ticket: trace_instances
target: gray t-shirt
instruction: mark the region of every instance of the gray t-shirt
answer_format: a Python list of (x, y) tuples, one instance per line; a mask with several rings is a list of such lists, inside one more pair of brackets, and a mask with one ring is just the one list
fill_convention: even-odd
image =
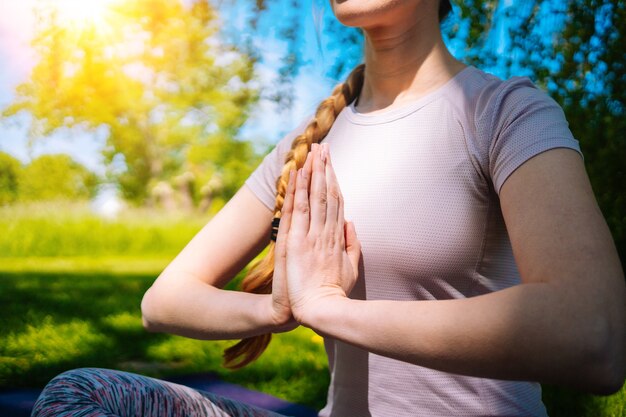
[[(336, 173), (345, 201), (345, 218), (354, 222), (362, 248), (364, 273), (350, 297), (371, 300), (435, 300), (465, 298), (500, 290), (521, 283), (499, 203), (499, 190), (509, 175), (526, 160), (548, 149), (565, 147), (580, 152), (579, 143), (573, 138), (562, 110), (548, 95), (536, 88), (528, 78), (516, 77), (503, 81), (474, 67), (467, 67), (444, 85), (433, 92), (399, 108), (371, 115), (358, 113), (352, 104), (342, 111), (324, 141), (328, 143)], [(327, 338), (325, 342), (331, 375), (327, 406), (320, 412), (320, 416), (350, 417), (355, 416), (546, 416), (539, 384), (462, 376), (438, 371), (373, 354), (345, 343)], [(273, 210), (275, 203), (275, 184), (292, 141), (306, 127), (304, 122), (279, 142), (245, 183), (266, 206)]]

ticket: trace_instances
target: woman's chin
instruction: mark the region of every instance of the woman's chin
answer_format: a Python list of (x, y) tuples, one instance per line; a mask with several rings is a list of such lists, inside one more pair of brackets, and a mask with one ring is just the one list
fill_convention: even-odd
[(418, 11), (425, 8), (429, 0), (413, 0), (409, 1), (399, 0), (331, 0), (331, 4), (333, 12), (338, 21), (346, 26), (353, 27), (360, 27), (364, 29), (393, 24), (401, 24), (404, 19), (412, 19), (411, 16), (419, 15)]

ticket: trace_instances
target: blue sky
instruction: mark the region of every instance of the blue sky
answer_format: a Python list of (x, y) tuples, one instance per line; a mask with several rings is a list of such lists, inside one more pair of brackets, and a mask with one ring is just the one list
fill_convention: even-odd
[[(264, 99), (260, 102), (241, 132), (241, 137), (260, 143), (274, 143), (302, 119), (315, 110), (317, 103), (327, 95), (336, 81), (325, 77), (329, 54), (321, 56), (318, 51), (312, 14), (308, 14), (311, 20), (303, 22), (305, 37), (303, 52), (310, 62), (303, 67), (295, 82), (296, 99), (293, 107), (288, 111), (279, 111), (274, 103)], [(15, 87), (28, 78), (30, 70), (36, 62), (36, 57), (29, 45), (33, 30), (34, 19), (32, 10), (38, 0), (0, 0), (0, 108), (4, 108), (13, 99)], [(104, 169), (100, 151), (104, 143), (104, 136), (95, 134), (86, 134), (78, 130), (63, 130), (52, 136), (44, 138), (28, 146), (26, 122), (18, 120), (0, 122), (0, 151), (8, 152), (24, 162), (44, 153), (66, 153), (96, 172), (103, 173)], [(286, 48), (285, 42), (279, 39), (267, 23), (277, 15), (271, 10), (261, 25), (262, 36), (253, 38), (263, 59), (257, 70), (262, 85), (269, 85), (276, 76), (276, 71)], [(245, 33), (245, 11), (241, 2), (233, 1), (231, 7), (223, 0), (224, 10), (220, 17), (226, 26), (236, 33)], [(311, 3), (303, 2), (305, 7), (311, 7)]]

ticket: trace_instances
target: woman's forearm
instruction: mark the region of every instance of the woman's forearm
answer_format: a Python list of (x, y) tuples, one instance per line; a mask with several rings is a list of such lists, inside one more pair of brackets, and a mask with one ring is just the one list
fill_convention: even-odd
[[(601, 393), (611, 392), (619, 388), (623, 380), (623, 365), (610, 360), (616, 357), (623, 359), (623, 352), (611, 352), (612, 349), (623, 349), (622, 330), (610, 329), (610, 321), (602, 311), (585, 307), (585, 303), (576, 304), (568, 292), (549, 284), (538, 283), (521, 285), (486, 295), (464, 299), (433, 301), (364, 301), (338, 297), (321, 301), (314, 309), (308, 309), (301, 319), (302, 323), (320, 333), (363, 348), (371, 352), (427, 367), (453, 373), (500, 379), (533, 380), (544, 382), (562, 383)], [(612, 322), (623, 325), (623, 318), (611, 317)]]
[(171, 333), (192, 338), (208, 340), (238, 339), (281, 330), (271, 321), (271, 295), (265, 295), (223, 290), (209, 285), (193, 277), (181, 276), (175, 279), (169, 280), (167, 284), (155, 285), (146, 292), (141, 304), (144, 326), (150, 331)]

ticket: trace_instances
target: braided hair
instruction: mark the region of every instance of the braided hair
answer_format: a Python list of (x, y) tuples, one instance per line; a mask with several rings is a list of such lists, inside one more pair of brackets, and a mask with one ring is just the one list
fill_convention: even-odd
[[(276, 180), (276, 200), (274, 212), (274, 217), (279, 217), (283, 206), (289, 175), (291, 169), (297, 170), (303, 166), (313, 143), (319, 143), (326, 137), (339, 113), (349, 104), (357, 98), (363, 86), (365, 64), (360, 64), (350, 73), (345, 82), (338, 84), (334, 89), (331, 96), (322, 101), (318, 107), (314, 117), (301, 134), (294, 139), (285, 159), (281, 174)], [(224, 351), (224, 366), (233, 369), (241, 368), (258, 358), (267, 347), (271, 339), (271, 333), (243, 339)], [(272, 281), (274, 269), (274, 254), (275, 242), (272, 241), (266, 256), (251, 267), (242, 283), (242, 291), (260, 294), (269, 294), (272, 290)]]

